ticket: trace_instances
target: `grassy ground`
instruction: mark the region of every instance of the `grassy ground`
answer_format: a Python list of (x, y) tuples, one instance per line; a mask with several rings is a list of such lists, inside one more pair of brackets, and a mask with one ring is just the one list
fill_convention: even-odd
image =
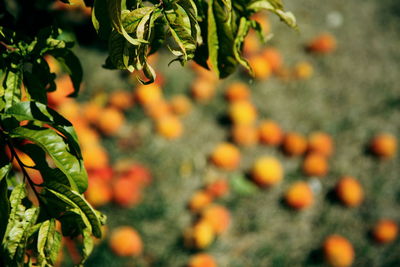
[[(306, 134), (318, 130), (326, 131), (334, 136), (336, 148), (329, 175), (320, 182), (321, 189), (312, 208), (300, 213), (293, 212), (281, 204), (282, 193), (293, 180), (306, 179), (299, 171), (300, 159), (287, 159), (277, 150), (265, 147), (242, 149), (244, 158), (239, 173), (247, 169), (258, 155), (275, 155), (283, 161), (286, 174), (283, 183), (269, 190), (261, 190), (252, 196), (243, 196), (233, 193), (221, 202), (233, 213), (233, 222), (229, 232), (220, 237), (208, 251), (216, 257), (220, 266), (240, 267), (245, 266), (324, 266), (318, 250), (324, 238), (331, 233), (337, 233), (346, 237), (353, 243), (356, 253), (355, 266), (400, 266), (400, 240), (386, 246), (376, 246), (368, 235), (368, 231), (378, 218), (387, 217), (400, 221), (400, 167), (398, 159), (386, 162), (380, 162), (365, 154), (364, 148), (370, 137), (376, 132), (388, 131), (400, 138), (400, 94), (398, 81), (400, 65), (399, 4), (394, 1), (353, 0), (317, 1), (298, 0), (286, 2), (288, 9), (295, 13), (299, 22), (300, 34), (290, 30), (272, 19), (275, 36), (271, 43), (279, 47), (289, 65), (303, 59), (310, 60), (315, 67), (315, 74), (310, 81), (286, 83), (274, 78), (264, 83), (253, 82), (247, 78), (240, 78), (252, 83), (253, 100), (260, 112), (262, 118), (271, 118), (278, 121), (285, 130), (293, 130)], [(143, 203), (129, 211), (110, 205), (102, 209), (108, 216), (110, 228), (126, 224), (134, 226), (141, 234), (144, 241), (145, 255), (139, 260), (115, 258), (104, 243), (97, 247), (86, 266), (183, 266), (191, 252), (182, 246), (182, 233), (190, 224), (193, 218), (186, 208), (187, 201), (195, 190), (201, 187), (208, 178), (220, 172), (207, 164), (206, 157), (216, 144), (226, 139), (228, 133), (227, 128), (219, 119), (227, 110), (219, 89), (219, 95), (209, 104), (197, 105), (193, 113), (184, 120), (186, 134), (177, 141), (170, 142), (152, 134), (152, 125), (143, 115), (139, 107), (129, 112), (128, 116), (134, 126), (132, 136), (138, 139), (136, 148), (119, 149), (114, 140), (104, 140), (114, 160), (126, 157), (132, 157), (150, 166), (154, 174), (154, 183), (146, 192)], [(82, 51), (88, 57), (84, 58), (87, 89), (100, 89), (127, 88), (127, 84), (117, 73), (96, 68), (104, 61), (104, 55), (89, 51)], [(366, 191), (366, 200), (360, 208), (352, 209), (344, 208), (329, 197), (329, 192), (342, 174), (348, 174), (359, 178)], [(187, 69), (183, 69), (176, 64), (166, 67), (168, 59), (163, 59), (159, 65), (166, 78), (165, 92), (168, 96), (180, 92), (186, 92), (194, 75)], [(312, 57), (304, 52), (303, 44), (322, 31), (331, 31), (338, 38), (338, 49), (334, 54), (324, 57)], [(343, 24), (339, 27), (331, 27), (326, 19), (333, 12), (343, 15)], [(221, 88), (230, 81), (238, 79), (239, 75), (221, 83)]]

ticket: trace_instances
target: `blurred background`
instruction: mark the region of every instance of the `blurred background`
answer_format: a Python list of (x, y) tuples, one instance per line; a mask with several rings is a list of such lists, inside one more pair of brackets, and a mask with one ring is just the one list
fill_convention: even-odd
[[(270, 14), (259, 14), (254, 18), (263, 24), (265, 33), (274, 35), (266, 45), (261, 44), (254, 32), (246, 38), (244, 51), (255, 72), (255, 79), (242, 69), (227, 79), (218, 81), (213, 74), (193, 64), (183, 67), (177, 62), (168, 64), (173, 58), (167, 49), (152, 56), (151, 61), (158, 75), (155, 85), (141, 86), (131, 73), (103, 69), (107, 53), (106, 44), (99, 42), (90, 21), (90, 9), (60, 5), (53, 6), (68, 30), (65, 34), (77, 39), (76, 52), (84, 67), (84, 86), (77, 100), (65, 98), (71, 88), (69, 78), (61, 75), (57, 82), (59, 90), (49, 95), (51, 104), (75, 124), (80, 139), (90, 181), (87, 199), (108, 217), (104, 240), (96, 240), (97, 246), (85, 266), (169, 266), (173, 267), (258, 266), (400, 266), (400, 241), (397, 237), (397, 226), (400, 221), (400, 167), (397, 152), (396, 141), (400, 133), (400, 90), (398, 81), (400, 66), (400, 4), (394, 0), (286, 1), (285, 6), (297, 16), (299, 31), (291, 30)], [(70, 266), (79, 259), (75, 242), (66, 240), (58, 266)], [(49, 56), (48, 61), (55, 72), (62, 72)]]

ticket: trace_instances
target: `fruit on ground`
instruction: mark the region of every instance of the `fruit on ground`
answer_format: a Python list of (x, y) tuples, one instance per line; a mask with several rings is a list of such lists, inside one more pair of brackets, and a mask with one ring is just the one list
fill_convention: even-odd
[(215, 260), (211, 255), (204, 253), (199, 253), (194, 255), (189, 259), (189, 262), (187, 266), (188, 267), (217, 267), (217, 264)]
[(275, 146), (280, 145), (283, 139), (283, 132), (279, 125), (274, 121), (270, 120), (265, 120), (260, 123), (259, 128), (259, 138), (261, 143), (268, 145)]
[(270, 66), (272, 71), (275, 72), (279, 71), (282, 67), (283, 63), (283, 61), (282, 57), (280, 53), (276, 48), (272, 47), (267, 47), (262, 51), (262, 55), (264, 59), (268, 62)]
[(154, 83), (153, 84), (147, 85), (140, 85), (140, 86), (136, 88), (135, 95), (136, 100), (142, 105), (145, 106), (151, 103), (157, 102), (161, 100), (162, 100), (162, 92), (161, 87)]
[(309, 51), (316, 53), (323, 54), (325, 54), (333, 52), (336, 48), (337, 44), (336, 45), (336, 40), (334, 36), (328, 33), (324, 33), (317, 36), (309, 43), (307, 47)]
[(377, 156), (384, 159), (388, 159), (392, 158), (396, 155), (397, 149), (397, 141), (396, 137), (388, 133), (383, 133), (376, 135), (372, 140), (370, 146), (371, 151)]
[(110, 186), (108, 182), (104, 180), (97, 178), (91, 178), (93, 179), (89, 179), (89, 185), (87, 191), (85, 192), (85, 196), (88, 201), (95, 207), (99, 207), (103, 206), (111, 201), (112, 197), (112, 191)]
[(250, 91), (249, 87), (245, 83), (239, 82), (232, 82), (226, 89), (225, 94), (225, 98), (230, 102), (242, 100), (249, 100), (250, 98)]
[(324, 254), (327, 263), (334, 267), (346, 267), (351, 266), (354, 260), (355, 254), (352, 244), (345, 238), (339, 235), (335, 234), (327, 237), (324, 242), (323, 246)]
[(140, 187), (135, 182), (130, 179), (125, 177), (121, 177), (114, 181), (112, 188), (113, 188), (113, 198), (114, 202), (123, 207), (127, 208), (132, 207), (140, 202), (142, 196), (141, 195)]
[(289, 206), (295, 209), (300, 210), (307, 208), (313, 204), (314, 200), (312, 189), (310, 187), (307, 183), (303, 181), (299, 181), (292, 184), (286, 192), (285, 196), (285, 200), (288, 206)]
[(282, 166), (279, 160), (273, 157), (265, 156), (257, 159), (253, 165), (251, 171), (251, 176), (254, 181), (261, 186), (270, 186), (274, 185), (278, 183), (283, 179), (284, 171)]
[(354, 207), (358, 206), (363, 202), (364, 198), (364, 192), (362, 187), (358, 180), (353, 177), (349, 176), (343, 176), (338, 182), (335, 189), (338, 199), (345, 205), (349, 207)]
[(200, 249), (204, 249), (210, 246), (212, 242), (213, 242), (215, 237), (215, 233), (211, 224), (208, 222), (204, 220), (200, 220), (200, 221), (196, 223), (193, 227), (189, 228), (185, 233), (185, 238), (186, 244), (190, 247)]
[(299, 134), (294, 132), (290, 132), (285, 135), (283, 141), (282, 145), (285, 153), (290, 156), (298, 156), (304, 154), (307, 148), (307, 141), (305, 137)]
[(242, 101), (236, 101), (230, 104), (228, 112), (229, 116), (230, 119), (233, 124), (240, 124), (253, 125), (257, 118), (257, 113), (256, 109), (253, 104), (249, 101), (244, 100)]
[(329, 134), (322, 132), (314, 132), (309, 136), (308, 143), (308, 151), (313, 153), (317, 153), (322, 155), (326, 157), (330, 157), (333, 154), (334, 148), (333, 140)]
[(171, 139), (170, 140), (179, 138), (183, 133), (183, 127), (182, 123), (179, 119), (178, 117), (171, 115), (170, 116), (166, 116), (162, 117), (156, 121), (156, 132), (160, 135), (167, 139)]
[(209, 205), (213, 200), (213, 196), (212, 196), (205, 191), (201, 190), (195, 192), (191, 198), (188, 205), (189, 209), (193, 212), (198, 212), (200, 211)]
[(172, 98), (171, 97), (170, 104), (171, 110), (176, 114), (182, 116), (189, 114), (192, 108), (192, 104), (189, 98), (184, 95), (177, 95)]
[(246, 146), (250, 146), (255, 145), (258, 141), (258, 132), (256, 128), (254, 126), (250, 125), (242, 124), (238, 124), (240, 125), (234, 125), (231, 133), (233, 142), (239, 145)]
[(125, 119), (123, 113), (117, 109), (112, 107), (109, 107), (102, 110), (101, 115), (98, 120), (97, 123), (98, 128), (106, 135), (115, 135), (121, 128), (125, 121)]
[(222, 178), (208, 184), (205, 191), (211, 196), (215, 198), (223, 197), (224, 196), (229, 193), (229, 185), (228, 181), (224, 178)]
[(240, 153), (237, 147), (232, 144), (228, 143), (221, 143), (215, 148), (210, 157), (210, 158), (214, 165), (215, 165), (220, 168), (227, 170), (232, 170), (237, 169), (240, 163)]
[(256, 55), (249, 58), (248, 61), (253, 71), (254, 75), (254, 77), (258, 80), (264, 80), (268, 79), (271, 75), (272, 71), (271, 67), (268, 61), (261, 55)]
[(396, 222), (392, 220), (388, 219), (383, 219), (378, 222), (377, 222), (372, 231), (372, 234), (376, 242), (383, 244), (392, 242), (393, 241), (397, 238), (398, 232), (398, 226)]
[(314, 70), (313, 66), (307, 61), (301, 61), (296, 64), (294, 68), (294, 74), (295, 78), (303, 80), (309, 79), (313, 74)]
[(123, 226), (113, 230), (110, 237), (109, 244), (112, 251), (118, 256), (138, 256), (142, 253), (143, 247), (142, 241), (140, 236), (136, 230), (131, 227), (127, 226)]
[(131, 107), (133, 106), (133, 97), (131, 93), (126, 91), (120, 90), (116, 91), (113, 91), (109, 97), (109, 101), (110, 105), (118, 109), (122, 110), (126, 110)]
[(304, 159), (302, 165), (302, 169), (304, 174), (308, 176), (314, 176), (325, 177), (328, 172), (329, 165), (328, 164), (326, 157), (317, 153), (309, 153)]
[(216, 234), (220, 234), (226, 231), (229, 226), (231, 220), (231, 216), (229, 211), (223, 206), (215, 204), (206, 208), (202, 213), (202, 219), (208, 222), (209, 222), (213, 229)]
[(214, 95), (216, 90), (214, 81), (205, 79), (203, 78), (199, 78), (194, 81), (191, 87), (191, 93), (193, 97), (196, 101), (202, 102), (206, 102), (211, 99)]

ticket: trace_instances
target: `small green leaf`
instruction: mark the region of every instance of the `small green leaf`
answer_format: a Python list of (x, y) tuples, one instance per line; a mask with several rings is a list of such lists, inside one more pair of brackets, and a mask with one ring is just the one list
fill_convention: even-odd
[(38, 261), (41, 266), (52, 266), (55, 264), (61, 245), (61, 235), (56, 229), (56, 223), (55, 219), (51, 219), (43, 222), (40, 227), (38, 235), (37, 250), (39, 254)]
[(20, 70), (10, 70), (6, 72), (6, 73), (3, 80), (2, 85), (1, 85), (4, 91), (5, 108), (9, 108), (10, 107), (16, 103), (21, 101), (21, 94), (22, 78), (22, 74)]
[(286, 12), (283, 10), (283, 6), (281, 1), (279, 0), (258, 0), (250, 3), (247, 7), (248, 10), (253, 12), (257, 12), (261, 10), (267, 10), (272, 12), (279, 16), (282, 21), (283, 21), (289, 26), (293, 28), (297, 28), (296, 18), (294, 16), (291, 12)]
[(80, 263), (80, 264), (84, 264), (87, 259), (93, 250), (94, 246), (94, 242), (90, 231), (87, 228), (83, 230), (83, 235), (82, 233), (83, 239), (83, 244), (82, 253), (83, 251), (82, 259)]
[(241, 174), (236, 174), (230, 178), (230, 184), (232, 188), (233, 191), (241, 195), (251, 195), (257, 192), (258, 191), (258, 187), (243, 175)]

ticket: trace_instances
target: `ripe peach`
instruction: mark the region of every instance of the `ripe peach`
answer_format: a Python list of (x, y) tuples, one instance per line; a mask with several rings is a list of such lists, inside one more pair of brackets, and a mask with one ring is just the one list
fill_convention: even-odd
[(142, 195), (141, 197), (141, 192), (139, 186), (130, 179), (123, 177), (121, 177), (114, 182), (113, 187), (113, 194), (114, 202), (123, 207), (132, 207), (140, 202)]
[(333, 52), (336, 48), (337, 44), (336, 45), (336, 40), (334, 36), (328, 33), (324, 33), (317, 36), (312, 40), (310, 42), (307, 47), (308, 50), (312, 52), (321, 54), (325, 54)]
[(245, 84), (241, 82), (233, 82), (235, 83), (231, 83), (226, 89), (225, 94), (226, 99), (231, 102), (236, 101), (245, 100), (249, 100), (250, 98), (250, 90), (247, 84)]
[(334, 147), (333, 142), (331, 136), (326, 133), (320, 132), (316, 132), (311, 134), (308, 140), (308, 151), (313, 153), (317, 153), (322, 155), (326, 157), (330, 157), (333, 153)]
[(217, 198), (222, 197), (228, 193), (229, 193), (229, 184), (227, 180), (223, 178), (221, 178), (207, 185), (206, 190), (207, 194), (213, 197)]
[(185, 115), (189, 114), (192, 108), (192, 104), (189, 98), (184, 95), (175, 95), (170, 101), (170, 106), (173, 112), (177, 115), (185, 116)]
[(377, 156), (383, 159), (389, 159), (394, 157), (397, 151), (397, 141), (396, 137), (390, 134), (386, 133), (382, 133), (377, 135), (372, 139), (370, 146), (372, 152)]
[(351, 265), (354, 261), (355, 253), (352, 244), (345, 238), (339, 235), (331, 235), (326, 238), (323, 245), (324, 253), (326, 261), (333, 267), (347, 267)]
[(69, 98), (58, 104), (57, 111), (68, 120), (72, 121), (78, 117), (81, 116), (80, 106), (79, 105), (74, 99), (70, 98)]
[(265, 120), (267, 121), (262, 121), (259, 126), (259, 138), (261, 142), (262, 143), (268, 145), (276, 146), (281, 144), (283, 139), (283, 132), (278, 124), (274, 121), (270, 120)]
[(270, 66), (272, 71), (275, 72), (279, 71), (282, 67), (283, 63), (283, 61), (282, 57), (280, 53), (276, 48), (272, 47), (267, 47), (269, 48), (265, 48), (262, 52), (262, 57), (268, 62)]
[(261, 43), (258, 36), (256, 32), (252, 30), (250, 30), (248, 34), (245, 38), (243, 45), (243, 51), (244, 55), (249, 56), (253, 55), (257, 53), (261, 50)]
[(226, 231), (230, 223), (231, 219), (230, 212), (224, 207), (220, 205), (215, 204), (206, 208), (202, 213), (202, 219), (208, 222), (209, 222), (213, 229), (216, 234), (220, 234)]
[(252, 103), (248, 101), (244, 100), (242, 101), (236, 101), (230, 104), (228, 112), (230, 120), (235, 124), (245, 124), (250, 125), (254, 123), (257, 118), (257, 113), (256, 109)]
[(268, 79), (271, 75), (272, 71), (270, 64), (264, 57), (260, 55), (256, 55), (249, 58), (248, 61), (253, 71), (255, 79), (260, 80), (264, 80)]
[(90, 169), (94, 169), (103, 167), (108, 165), (108, 155), (105, 149), (99, 145), (90, 145), (92, 146), (88, 146), (82, 147), (82, 154), (84, 161), (85, 168)]
[(185, 232), (185, 239), (188, 246), (191, 247), (199, 249), (204, 249), (210, 246), (212, 242), (213, 242), (215, 237), (215, 233), (213, 230), (213, 228), (210, 223), (204, 220), (201, 220), (198, 222), (192, 227)]
[(215, 260), (211, 255), (204, 253), (199, 253), (192, 256), (191, 257), (187, 266), (188, 267), (217, 267), (217, 264)]
[(117, 109), (115, 108), (110, 107), (103, 109), (103, 110), (97, 122), (97, 125), (102, 132), (106, 135), (115, 135), (121, 128), (125, 121), (124, 115)]
[(303, 80), (309, 79), (313, 74), (314, 70), (312, 64), (306, 61), (301, 61), (296, 64), (294, 68), (294, 74), (295, 78)]
[(284, 172), (283, 168), (279, 160), (273, 157), (265, 156), (257, 159), (253, 165), (251, 171), (251, 176), (254, 181), (261, 186), (270, 186), (274, 185), (278, 183), (282, 180)]
[(286, 154), (290, 156), (298, 156), (304, 154), (307, 148), (307, 141), (303, 136), (299, 134), (294, 132), (290, 132), (285, 135), (283, 141), (283, 149)]
[(108, 182), (105, 181), (98, 178), (91, 178), (93, 179), (89, 179), (89, 185), (87, 191), (85, 192), (85, 196), (89, 203), (90, 203), (95, 207), (99, 207), (103, 206), (111, 201), (112, 197), (112, 192)]
[(183, 126), (181, 121), (176, 116), (170, 115), (172, 116), (166, 116), (162, 117), (156, 121), (156, 130), (158, 134), (166, 138), (167, 139), (176, 139), (180, 137), (183, 133)]
[(109, 102), (112, 107), (122, 110), (125, 110), (133, 106), (133, 99), (132, 94), (126, 91), (120, 90), (116, 91), (113, 91), (109, 97)]
[(102, 114), (102, 106), (99, 104), (93, 101), (86, 103), (82, 106), (82, 114), (85, 119), (90, 123), (95, 125)]
[(211, 99), (214, 95), (216, 90), (214, 81), (205, 79), (203, 78), (197, 78), (192, 84), (191, 89), (191, 93), (193, 97), (196, 101), (202, 102), (206, 102)]
[(343, 176), (339, 181), (336, 186), (335, 190), (338, 197), (343, 204), (349, 207), (354, 207), (358, 206), (363, 202), (364, 198), (364, 192), (362, 187), (360, 183), (354, 177), (348, 176)]
[(95, 146), (99, 146), (100, 138), (98, 133), (87, 125), (81, 124), (79, 126), (75, 124), (75, 128), (79, 139), (79, 141), (83, 148), (86, 147)]
[(127, 178), (132, 180), (132, 181), (140, 186), (146, 186), (150, 185), (152, 179), (151, 176), (150, 170), (146, 167), (140, 164), (137, 163), (132, 165), (124, 172), (123, 176)]
[(46, 61), (49, 66), (50, 70), (50, 72), (54, 73), (58, 75), (61, 74), (61, 70), (60, 66), (58, 62), (54, 57), (47, 54), (47, 55), (44, 56), (45, 61)]
[(376, 242), (383, 244), (392, 242), (393, 241), (397, 238), (398, 230), (398, 226), (396, 222), (392, 220), (388, 219), (382, 219), (375, 225), (372, 231), (372, 234)]
[(286, 204), (295, 209), (300, 210), (307, 208), (313, 204), (314, 200), (313, 193), (310, 187), (307, 183), (302, 181), (298, 181), (298, 182), (293, 183), (286, 192), (285, 197)]
[(258, 132), (256, 128), (250, 125), (240, 124), (238, 125), (234, 125), (231, 133), (233, 142), (239, 145), (246, 146), (251, 146), (256, 144), (258, 140)]
[(200, 211), (210, 204), (213, 200), (213, 196), (207, 193), (206, 191), (201, 190), (196, 192), (195, 192), (193, 196), (191, 198), (188, 205), (189, 209), (193, 212), (198, 212)]
[(66, 100), (70, 98), (67, 97), (74, 91), (73, 85), (69, 76), (65, 75), (57, 77), (56, 82), (55, 80), (57, 88), (54, 92), (50, 92), (47, 94), (48, 98), (48, 102), (51, 107), (55, 107)]
[(143, 248), (143, 244), (139, 234), (136, 230), (131, 227), (127, 226), (123, 226), (113, 230), (110, 237), (109, 244), (112, 251), (118, 256), (139, 256), (142, 252)]
[(171, 114), (171, 108), (169, 104), (164, 100), (162, 99), (163, 100), (152, 102), (145, 106), (145, 110), (147, 115), (152, 118), (156, 120), (166, 116), (170, 116)]
[(321, 155), (317, 153), (309, 153), (304, 159), (302, 165), (302, 169), (304, 174), (308, 176), (317, 176), (321, 177), (325, 176), (328, 172), (328, 170), (329, 166), (325, 156)]
[(157, 102), (161, 100), (162, 98), (162, 91), (158, 84), (152, 83), (154, 84), (146, 85), (141, 85), (137, 87), (135, 93), (135, 97), (141, 105), (145, 106), (151, 103)]
[(240, 152), (237, 147), (232, 144), (228, 143), (221, 143), (215, 148), (210, 157), (211, 160), (216, 166), (226, 170), (233, 170), (235, 169), (239, 166), (240, 162)]

